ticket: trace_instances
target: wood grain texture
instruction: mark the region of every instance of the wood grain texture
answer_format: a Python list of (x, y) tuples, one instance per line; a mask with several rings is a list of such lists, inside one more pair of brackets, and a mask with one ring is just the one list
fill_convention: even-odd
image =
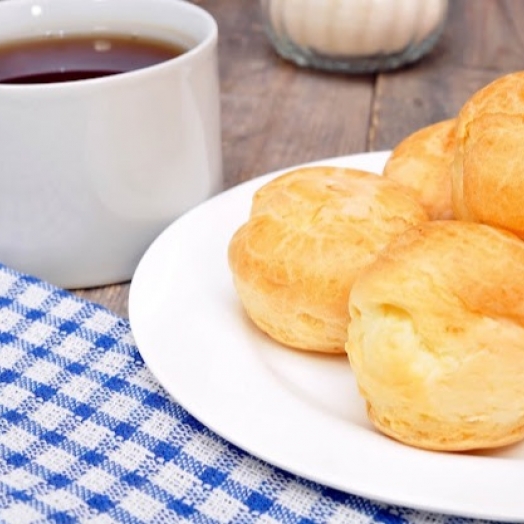
[[(421, 127), (456, 114), (464, 102), (471, 94), (491, 80), (508, 72), (524, 68), (524, 2), (517, 0), (450, 0), (450, 9), (443, 36), (432, 53), (415, 65), (387, 74), (356, 76), (326, 73), (299, 68), (281, 59), (273, 50), (265, 35), (258, 0), (193, 0), (216, 17), (219, 29), (219, 57), (221, 92), (223, 154), (225, 186), (229, 187), (267, 172), (316, 159), (367, 151), (390, 149), (411, 132)], [(97, 289), (76, 291), (78, 295), (105, 305), (120, 315), (126, 316), (129, 283)]]
[(74, 293), (78, 296), (87, 300), (103, 305), (113, 312), (122, 317), (128, 318), (128, 300), (130, 284), (128, 283), (114, 285), (82, 290), (75, 290)]
[(423, 126), (455, 115), (468, 97), (487, 83), (504, 74), (524, 68), (524, 2), (512, 0), (449, 0), (450, 7), (443, 36), (432, 53), (415, 65), (396, 72), (378, 76), (376, 81), (370, 146), (371, 150), (390, 149), (408, 134)]
[(209, 10), (217, 19), (220, 37), (219, 48), (220, 63), (224, 168), (227, 187), (267, 172), (310, 160), (365, 150), (374, 80), (372, 76), (352, 78), (299, 68), (281, 59), (274, 51), (266, 37), (258, 1), (252, 0), (215, 2), (208, 0), (196, 2)]

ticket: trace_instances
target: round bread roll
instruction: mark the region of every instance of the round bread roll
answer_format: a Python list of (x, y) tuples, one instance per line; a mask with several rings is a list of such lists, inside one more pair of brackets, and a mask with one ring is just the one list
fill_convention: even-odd
[(275, 179), (264, 186), (254, 195), (251, 215), (247, 223), (240, 227), (229, 243), (228, 258), (236, 289), (248, 315), (259, 328), (280, 343), (297, 349), (333, 353), (343, 353), (349, 318), (347, 303), (350, 289), (359, 270), (373, 260), (377, 252), (403, 230), (428, 219), (422, 206), (392, 181), (368, 172), (332, 167), (310, 167), (296, 170)]
[(412, 191), (414, 195), (424, 206), (431, 220), (453, 218), (451, 195), (451, 178), (450, 171), (455, 149), (455, 119), (448, 119), (425, 127), (413, 133), (400, 142), (393, 150), (384, 168), (383, 175), (394, 180)]
[(382, 251), (374, 263), (363, 270), (353, 286), (349, 303), (351, 318), (346, 349), (361, 393), (366, 400), (369, 418), (380, 431), (404, 443), (426, 449), (452, 451), (496, 447), (524, 439), (524, 242), (509, 232), (481, 224), (456, 221), (434, 221), (415, 226), (401, 235)]
[[(515, 190), (520, 184), (514, 177), (521, 178), (521, 174), (524, 169), (524, 155), (521, 148), (514, 147), (521, 138), (524, 114), (524, 72), (516, 72), (499, 78), (478, 91), (464, 104), (457, 117), (456, 134), (456, 147), (452, 170), (452, 202), (455, 218), (495, 225), (513, 231), (523, 239), (524, 209), (524, 192)], [(489, 134), (482, 138), (483, 133)]]

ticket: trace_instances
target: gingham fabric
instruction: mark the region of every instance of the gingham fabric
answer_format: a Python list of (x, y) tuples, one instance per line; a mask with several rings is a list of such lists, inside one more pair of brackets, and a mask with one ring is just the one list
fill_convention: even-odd
[(474, 521), (390, 507), (324, 487), (289, 474), (256, 459), (212, 433), (169, 397), (145, 366), (134, 343), (129, 323), (96, 304), (84, 301), (63, 290), (0, 265), (0, 521), (19, 524), (51, 522), (67, 524), (75, 522), (122, 523), (282, 523), (311, 524), (315, 523), (456, 524)]

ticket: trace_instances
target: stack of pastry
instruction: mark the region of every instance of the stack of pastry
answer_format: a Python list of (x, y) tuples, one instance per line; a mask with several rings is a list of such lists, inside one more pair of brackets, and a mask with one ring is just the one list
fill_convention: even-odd
[(402, 442), (427, 449), (460, 450), (495, 447), (524, 439), (524, 269), (524, 117), (524, 71), (500, 78), (474, 94), (455, 117), (420, 130), (399, 143), (386, 164), (383, 176), (333, 168), (302, 169), (271, 181), (255, 195), (250, 219), (236, 232), (230, 243), (229, 262), (239, 296), (254, 324), (283, 344), (306, 351), (347, 352), (360, 391), (366, 402), (369, 418), (380, 431)]
[(249, 316), (257, 326), (279, 342), (297, 349), (343, 354), (349, 320), (348, 303), (349, 291), (359, 271), (373, 260), (377, 252), (388, 244), (391, 239), (404, 230), (428, 219), (422, 205), (393, 182), (368, 172), (334, 167), (310, 167), (296, 170), (279, 177), (262, 187), (254, 196), (249, 220), (234, 235), (229, 246), (229, 261), (237, 291)]

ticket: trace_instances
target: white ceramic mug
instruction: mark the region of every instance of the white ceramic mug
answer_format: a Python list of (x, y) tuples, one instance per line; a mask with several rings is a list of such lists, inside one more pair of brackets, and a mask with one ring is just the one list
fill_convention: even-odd
[(60, 32), (64, 35), (100, 31), (107, 33), (130, 33), (177, 43), (190, 48), (184, 54), (159, 64), (130, 72), (96, 79), (48, 84), (16, 85), (0, 84), (0, 263), (68, 288), (89, 287), (124, 281), (130, 278), (139, 260), (151, 242), (176, 217), (220, 190), (222, 177), (216, 23), (208, 13), (193, 4), (178, 0), (11, 0), (0, 3), (0, 42), (37, 37)]

